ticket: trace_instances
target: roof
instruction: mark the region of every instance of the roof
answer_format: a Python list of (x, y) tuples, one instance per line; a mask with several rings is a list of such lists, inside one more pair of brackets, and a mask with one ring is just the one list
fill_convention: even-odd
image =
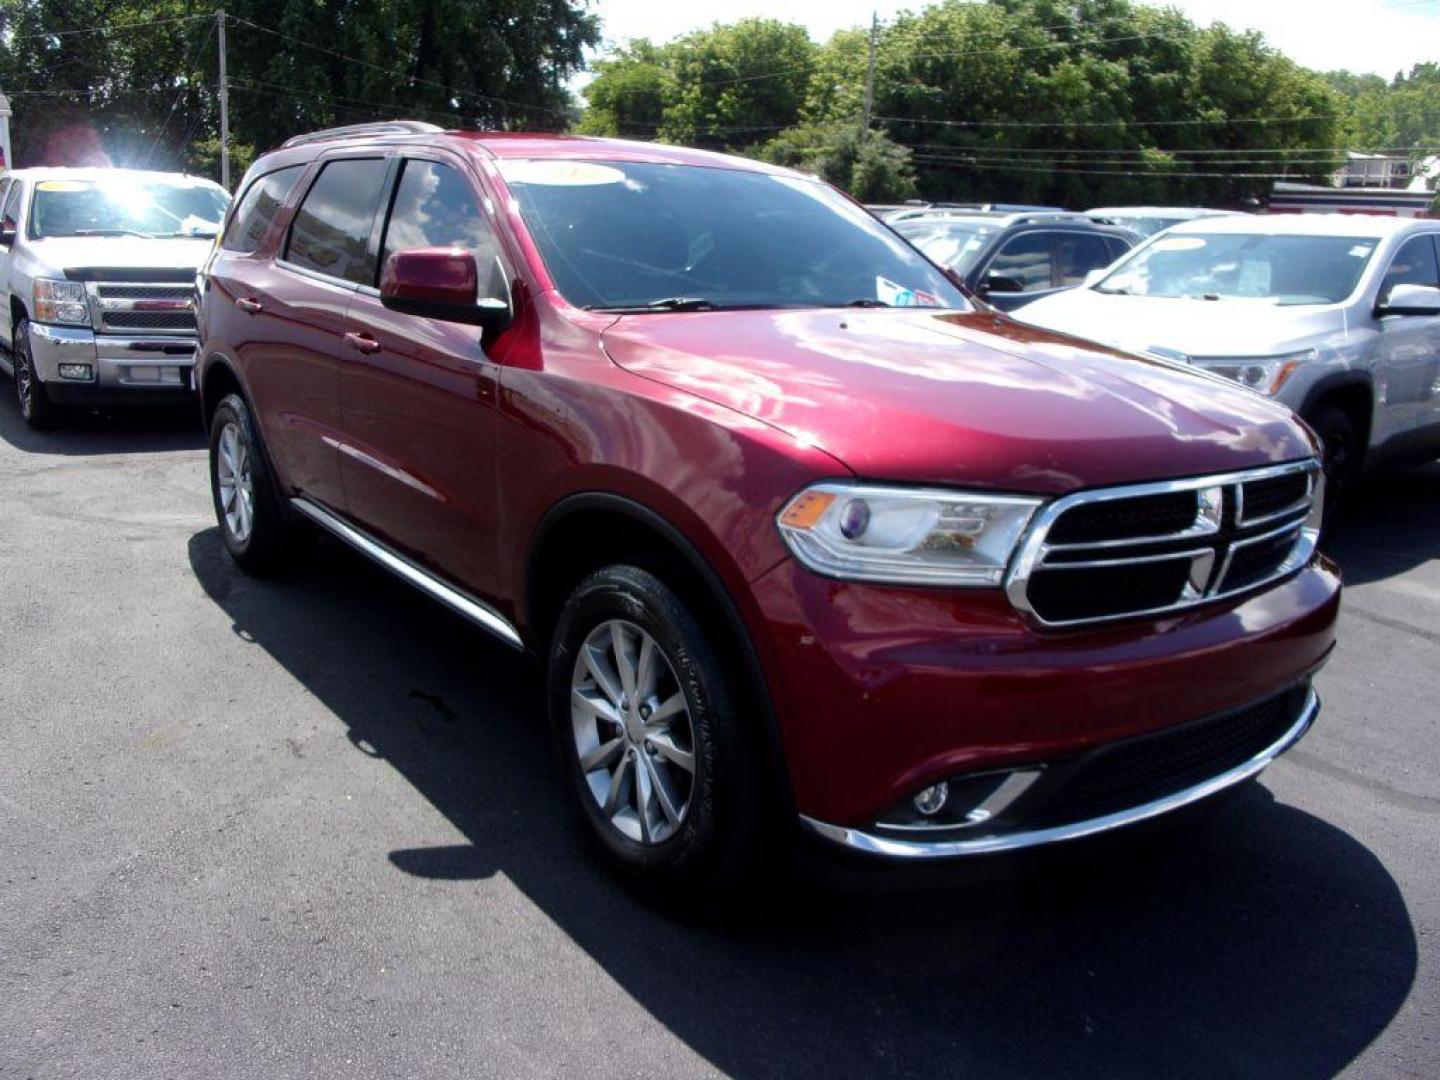
[(1200, 207), (1166, 206), (1111, 206), (1094, 208), (1084, 212), (1088, 215), (1099, 216), (1113, 215), (1118, 216), (1168, 217), (1198, 217), (1210, 215), (1223, 215), (1233, 212)]
[(283, 155), (288, 159), (307, 160), (316, 152), (346, 144), (422, 145), (448, 144), (499, 159), (556, 159), (640, 162), (707, 166), (797, 176), (800, 172), (737, 156), (659, 143), (541, 132), (445, 130), (417, 131), (362, 131), (357, 129), (336, 129), (333, 138), (324, 138), (325, 132), (317, 132), (313, 138), (291, 142), (267, 152), (265, 156)]
[(127, 169), (111, 167), (61, 167), (33, 166), (20, 169), (6, 170), (4, 175), (27, 180), (60, 179), (102, 182), (120, 177), (137, 180), (180, 182), (219, 188), (218, 184), (207, 178), (184, 173), (150, 170)]
[(1404, 232), (1424, 223), (1424, 219), (1411, 219), (1387, 216), (1330, 213), (1296, 214), (1280, 214), (1211, 217), (1176, 224), (1166, 232), (1167, 236), (1202, 233), (1277, 235), (1300, 235), (1385, 238)]

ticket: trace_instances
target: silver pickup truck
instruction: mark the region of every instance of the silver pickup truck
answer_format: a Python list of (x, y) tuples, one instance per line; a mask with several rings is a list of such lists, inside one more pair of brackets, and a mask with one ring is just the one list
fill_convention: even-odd
[(193, 292), (194, 275), (208, 252), (230, 201), (226, 191), (212, 181), (180, 174), (117, 169), (27, 168), (0, 175), (0, 367), (13, 376), (22, 417), (35, 429), (53, 426), (64, 407), (176, 401), (189, 397), (196, 338)]

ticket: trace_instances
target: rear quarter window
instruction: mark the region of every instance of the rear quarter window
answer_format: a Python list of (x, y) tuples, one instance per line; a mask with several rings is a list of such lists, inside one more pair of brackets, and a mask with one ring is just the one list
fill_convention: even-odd
[(271, 172), (258, 178), (249, 186), (236, 209), (221, 245), (226, 250), (239, 253), (251, 253), (258, 249), (280, 209), (304, 170), (305, 165), (296, 165)]

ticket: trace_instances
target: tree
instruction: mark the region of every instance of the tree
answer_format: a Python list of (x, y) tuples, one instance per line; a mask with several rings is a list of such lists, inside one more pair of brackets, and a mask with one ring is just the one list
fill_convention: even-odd
[[(331, 0), (226, 0), (232, 132), (236, 144), (267, 148), (300, 131), (341, 123), (405, 116), (476, 127), (565, 129), (574, 119), (566, 80), (583, 65), (583, 49), (599, 40), (597, 23), (578, 0)], [(205, 0), (0, 0), (0, 83), (15, 103), (16, 158), (23, 163), (52, 150), (47, 132), (57, 118), (83, 111), (86, 130), (94, 132), (116, 164), (207, 167), (214, 157), (204, 144), (218, 133), (217, 68), (214, 5)]]
[(917, 191), (910, 150), (893, 143), (882, 131), (864, 130), (849, 122), (798, 125), (752, 150), (751, 155), (762, 160), (812, 173), (841, 188), (863, 202), (894, 202), (913, 197)]
[(744, 19), (732, 24), (715, 26), (658, 47), (643, 39), (632, 41), (608, 60), (597, 63), (597, 76), (584, 91), (589, 106), (580, 129), (591, 134), (626, 135), (729, 148), (744, 147), (760, 137), (800, 121), (816, 52), (803, 27), (768, 19)]

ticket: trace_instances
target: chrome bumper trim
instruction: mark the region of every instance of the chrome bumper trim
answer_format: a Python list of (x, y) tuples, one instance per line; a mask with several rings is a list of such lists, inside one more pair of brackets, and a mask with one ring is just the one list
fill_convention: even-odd
[(825, 839), (862, 853), (903, 860), (950, 858), (1018, 850), (1095, 835), (1158, 817), (1223, 791), (1257, 775), (1305, 734), (1318, 715), (1320, 704), (1316, 691), (1311, 687), (1296, 721), (1278, 740), (1247, 761), (1198, 784), (1144, 804), (1085, 821), (1035, 830), (954, 840), (925, 841), (894, 838), (826, 823), (801, 815), (802, 826)]
[(469, 620), (518, 649), (523, 648), (523, 643), (517, 630), (509, 621), (484, 603), (459, 591), (315, 503), (305, 498), (297, 497), (289, 500), (292, 507), (355, 549)]

